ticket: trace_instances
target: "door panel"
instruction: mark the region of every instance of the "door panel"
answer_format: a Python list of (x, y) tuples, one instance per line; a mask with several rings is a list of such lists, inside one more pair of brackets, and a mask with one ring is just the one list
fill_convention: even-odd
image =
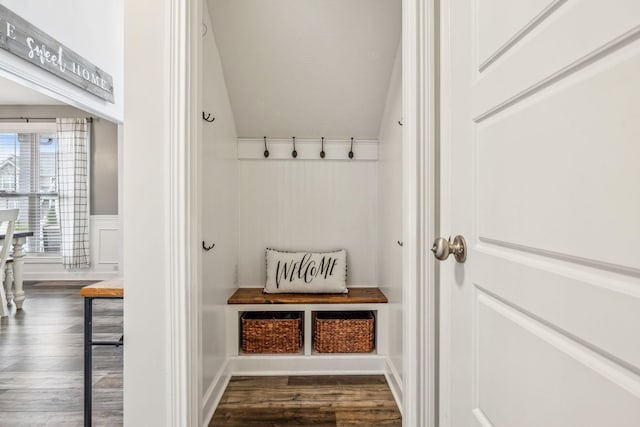
[[(477, 127), (479, 216), (479, 237), (493, 242), (526, 247), (633, 269), (640, 275), (640, 221), (640, 193), (637, 189), (640, 182), (640, 120), (636, 120), (640, 109), (640, 40), (621, 52), (577, 73), (548, 89), (484, 121)], [(622, 85), (617, 82), (637, 82)]]
[(477, 374), (478, 410), (495, 426), (539, 427), (594, 426), (636, 427), (640, 414), (637, 384), (627, 384), (626, 373), (607, 359), (582, 347), (577, 343), (532, 318), (479, 291), (477, 295), (478, 350), (477, 359), (478, 367)]
[[(568, 77), (574, 72), (589, 66), (626, 45), (640, 38), (640, 24), (637, 19), (640, 12), (640, 2), (632, 0), (620, 0), (609, 2), (604, 8), (601, 0), (564, 1), (556, 8), (551, 8), (550, 13), (534, 23), (525, 37), (508, 47), (500, 58), (487, 67), (482, 68), (482, 64), (486, 59), (480, 56), (474, 62), (472, 71), (477, 81), (474, 90), (476, 94), (473, 99), (473, 116), (479, 120), (484, 116), (490, 115), (511, 103), (544, 89), (550, 84)], [(493, 30), (490, 21), (475, 23), (472, 39), (479, 43), (483, 33)], [(511, 21), (508, 10), (499, 20)], [(484, 0), (477, 0), (480, 10)]]
[[(511, 0), (477, 0), (478, 32), (478, 56), (481, 69), (486, 67), (509, 50), (510, 46), (525, 34), (527, 30), (534, 27), (538, 19), (548, 8), (555, 8), (557, 4), (564, 3), (565, 0), (554, 0), (550, 4), (549, 0), (523, 0), (515, 2)], [(509, 16), (509, 19), (500, 19), (505, 16)]]
[(510, 13), (511, 5), (495, 0), (442, 2), (441, 211), (443, 235), (464, 234), (468, 244), (467, 263), (457, 265), (451, 258), (440, 266), (442, 328), (441, 423), (452, 426), (539, 427), (640, 426), (640, 181), (640, 4), (637, 0), (525, 2), (522, 8)]
[(541, 322), (594, 351), (608, 356), (630, 371), (635, 382), (640, 380), (634, 373), (640, 373), (640, 349), (636, 340), (628, 337), (640, 337), (640, 288), (619, 275), (592, 269), (586, 274), (581, 266), (508, 249), (480, 244), (476, 248), (474, 260), (469, 260), (469, 268), (474, 271), (475, 286), (488, 295), (496, 296), (533, 319)]

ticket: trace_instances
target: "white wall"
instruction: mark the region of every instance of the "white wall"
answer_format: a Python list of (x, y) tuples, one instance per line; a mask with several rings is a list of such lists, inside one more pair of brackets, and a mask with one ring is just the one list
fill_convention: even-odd
[(202, 80), (203, 110), (216, 118), (213, 123), (202, 122), (202, 192), (201, 197), (202, 219), (202, 237), (208, 245), (215, 243), (215, 248), (202, 254), (202, 308), (203, 414), (205, 418), (209, 417), (220, 387), (224, 385), (223, 369), (226, 357), (225, 338), (226, 329), (225, 316), (225, 308), (226, 300), (235, 289), (238, 239), (238, 211), (236, 133), (234, 118), (232, 113), (219, 55), (208, 11), (205, 4), (203, 19), (208, 29), (203, 41), (203, 61)]
[(94, 114), (119, 122), (123, 120), (123, 98), (124, 90), (123, 67), (123, 0), (55, 0), (0, 0), (0, 3), (113, 76), (115, 105), (100, 99), (4, 50), (0, 50), (0, 77), (5, 77), (38, 90), (56, 99)]
[(239, 193), (240, 198), (239, 265), (239, 286), (265, 286), (265, 251), (267, 247), (286, 250), (315, 250), (322, 251), (345, 248), (348, 255), (348, 286), (376, 286), (378, 282), (377, 262), (378, 228), (378, 207), (377, 190), (378, 182), (377, 163), (369, 161), (294, 160), (241, 160), (240, 164)]
[(122, 212), (124, 232), (124, 278), (127, 286), (124, 302), (124, 333), (126, 340), (124, 355), (124, 424), (130, 426), (169, 426), (170, 375), (168, 359), (173, 349), (169, 348), (167, 333), (171, 327), (168, 323), (168, 295), (170, 291), (169, 266), (171, 262), (168, 231), (171, 224), (167, 214), (170, 194), (162, 189), (169, 187), (171, 178), (169, 156), (171, 144), (169, 122), (170, 113), (169, 90), (170, 85), (169, 64), (169, 0), (138, 0), (125, 2), (124, 18), (126, 79), (125, 118), (123, 149), (123, 201)]
[(379, 207), (380, 243), (378, 247), (380, 286), (389, 299), (389, 315), (390, 323), (388, 327), (391, 332), (389, 338), (389, 356), (400, 380), (402, 377), (403, 319), (402, 304), (402, 249), (396, 242), (402, 239), (402, 127), (397, 123), (402, 117), (401, 49), (398, 49), (388, 93), (386, 106), (380, 130), (379, 173)]

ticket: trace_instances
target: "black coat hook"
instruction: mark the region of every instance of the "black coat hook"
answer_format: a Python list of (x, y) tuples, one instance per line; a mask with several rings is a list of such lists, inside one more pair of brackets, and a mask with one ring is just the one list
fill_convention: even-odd
[(267, 138), (268, 137), (264, 136), (264, 149), (265, 147), (264, 154), (263, 152), (265, 158), (268, 158), (269, 156), (269, 152), (267, 146)]
[(399, 119), (398, 124), (401, 126), (403, 126), (403, 122), (400, 120)]
[(403, 247), (403, 242), (402, 242), (398, 240), (397, 243), (400, 247)]
[(209, 251), (215, 247), (215, 243), (214, 243), (209, 246), (206, 245), (205, 241), (202, 241), (202, 247), (205, 251)]
[(292, 156), (293, 158), (297, 158), (297, 154), (298, 154), (296, 150), (295, 139), (297, 138), (293, 137), (292, 136), (293, 142), (293, 147)]
[(215, 119), (215, 117), (211, 117), (213, 116), (209, 113), (205, 115), (205, 113), (203, 110), (202, 115), (203, 120), (207, 121), (208, 122), (213, 122)]
[(350, 150), (348, 154), (349, 158), (352, 159), (354, 158), (353, 146), (354, 142), (354, 139), (355, 138), (351, 137), (351, 143)]
[(324, 137), (322, 137), (321, 140), (321, 149), (320, 156), (323, 160), (325, 158), (324, 143)]

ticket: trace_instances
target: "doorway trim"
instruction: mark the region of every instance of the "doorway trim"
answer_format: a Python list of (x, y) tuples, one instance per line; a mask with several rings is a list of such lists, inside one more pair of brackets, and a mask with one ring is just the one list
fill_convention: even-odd
[(437, 425), (437, 303), (436, 283), (433, 258), (427, 255), (430, 242), (435, 230), (436, 194), (436, 168), (435, 153), (437, 129), (437, 77), (436, 72), (437, 0), (403, 0), (402, 6), (403, 124), (403, 216), (404, 251), (403, 256), (403, 327), (404, 331), (403, 366), (403, 425), (433, 427)]
[[(403, 184), (403, 233), (404, 237), (403, 272), (403, 326), (404, 332), (403, 357), (403, 425), (433, 427), (437, 426), (437, 317), (436, 284), (433, 259), (427, 255), (435, 229), (436, 185), (435, 153), (437, 129), (436, 55), (437, 39), (437, 0), (402, 0)], [(171, 257), (168, 317), (169, 327), (168, 367), (170, 378), (169, 418), (171, 425), (202, 425), (201, 402), (200, 317), (201, 269), (197, 242), (200, 235), (198, 161), (200, 95), (199, 59), (202, 1), (170, 0), (170, 121), (172, 125), (170, 135), (171, 160), (169, 214)]]
[(202, 0), (169, 0), (169, 41), (169, 178), (168, 182), (169, 266), (169, 294), (167, 299), (168, 325), (167, 369), (169, 374), (168, 425), (202, 426), (201, 385), (202, 362), (200, 357), (201, 303), (201, 267), (198, 244), (201, 225), (200, 216), (199, 185), (200, 164), (199, 160), (200, 130), (199, 112), (201, 108), (200, 83)]

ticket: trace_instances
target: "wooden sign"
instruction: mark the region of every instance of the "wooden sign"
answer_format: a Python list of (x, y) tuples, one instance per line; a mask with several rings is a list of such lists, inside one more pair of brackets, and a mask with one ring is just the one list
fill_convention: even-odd
[(113, 77), (102, 70), (5, 7), (0, 4), (0, 48), (5, 50), (71, 83), (94, 95), (114, 104)]

